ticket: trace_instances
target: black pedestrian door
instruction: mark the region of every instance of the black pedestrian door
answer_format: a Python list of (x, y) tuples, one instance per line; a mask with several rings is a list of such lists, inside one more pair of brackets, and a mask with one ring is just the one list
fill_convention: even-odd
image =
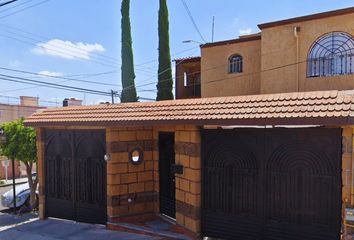
[(317, 129), (255, 129), (221, 130), (204, 130), (202, 134), (202, 168), (203, 173), (202, 232), (204, 236), (226, 239), (271, 240), (340, 240), (341, 212), (341, 129)]
[(174, 133), (159, 133), (159, 165), (160, 187), (160, 212), (165, 215), (174, 219), (176, 214), (175, 185), (175, 176), (171, 170), (171, 166), (175, 163), (174, 138)]
[(46, 145), (45, 152), (45, 166), (46, 170), (45, 174), (46, 212), (46, 217), (53, 217), (73, 220), (83, 222), (105, 224), (107, 216), (106, 207), (106, 164), (104, 160), (105, 150), (105, 132), (100, 130), (49, 130), (45, 132), (45, 141)]

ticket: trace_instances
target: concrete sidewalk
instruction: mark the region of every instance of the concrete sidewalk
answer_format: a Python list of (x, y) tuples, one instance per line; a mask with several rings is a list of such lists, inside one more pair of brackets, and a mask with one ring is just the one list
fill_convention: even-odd
[(0, 213), (0, 239), (3, 240), (63, 240), (65, 239), (70, 240), (114, 240), (118, 239), (123, 240), (161, 240), (162, 238), (153, 237), (137, 234), (122, 232), (111, 231), (106, 229), (104, 225), (97, 225), (78, 223), (71, 221), (53, 219), (41, 220), (34, 214), (27, 214), (20, 216), (16, 216)]
[[(28, 178), (26, 177), (22, 178), (17, 178), (15, 179), (15, 183), (16, 185), (26, 183), (28, 182)], [(1, 180), (1, 181), (5, 182), (4, 183), (0, 185), (0, 187), (6, 187), (12, 185), (12, 179), (4, 180), (5, 179)]]

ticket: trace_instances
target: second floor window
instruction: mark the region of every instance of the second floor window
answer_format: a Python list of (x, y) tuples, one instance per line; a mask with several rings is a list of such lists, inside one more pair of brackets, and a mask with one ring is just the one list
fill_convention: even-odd
[(242, 73), (243, 71), (243, 59), (241, 55), (234, 55), (229, 58), (229, 73)]
[(309, 52), (307, 62), (308, 66), (307, 73), (307, 77), (321, 77), (341, 75), (348, 75), (354, 73), (354, 38), (350, 34), (343, 32), (332, 32), (322, 36), (314, 42)]

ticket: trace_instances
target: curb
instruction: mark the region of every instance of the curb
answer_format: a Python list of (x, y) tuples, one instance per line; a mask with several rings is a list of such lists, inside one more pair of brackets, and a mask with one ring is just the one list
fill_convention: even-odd
[[(0, 185), (0, 188), (5, 187), (11, 186), (14, 184), (10, 183), (8, 184), (6, 184)], [(22, 183), (27, 183), (27, 181), (23, 181), (21, 182), (16, 182), (15, 185), (24, 184)]]

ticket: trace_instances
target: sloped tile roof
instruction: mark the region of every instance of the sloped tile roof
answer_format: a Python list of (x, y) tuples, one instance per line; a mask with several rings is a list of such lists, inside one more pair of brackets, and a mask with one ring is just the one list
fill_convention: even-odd
[(43, 126), (122, 126), (184, 124), (205, 125), (256, 125), (301, 124), (342, 125), (354, 123), (354, 107), (353, 103), (354, 99), (354, 91), (317, 91), (315, 92), (308, 92), (273, 94), (192, 99), (151, 102), (116, 104), (104, 104), (92, 106), (68, 107), (52, 109), (48, 109), (32, 115), (25, 120), (26, 125), (39, 127)]

